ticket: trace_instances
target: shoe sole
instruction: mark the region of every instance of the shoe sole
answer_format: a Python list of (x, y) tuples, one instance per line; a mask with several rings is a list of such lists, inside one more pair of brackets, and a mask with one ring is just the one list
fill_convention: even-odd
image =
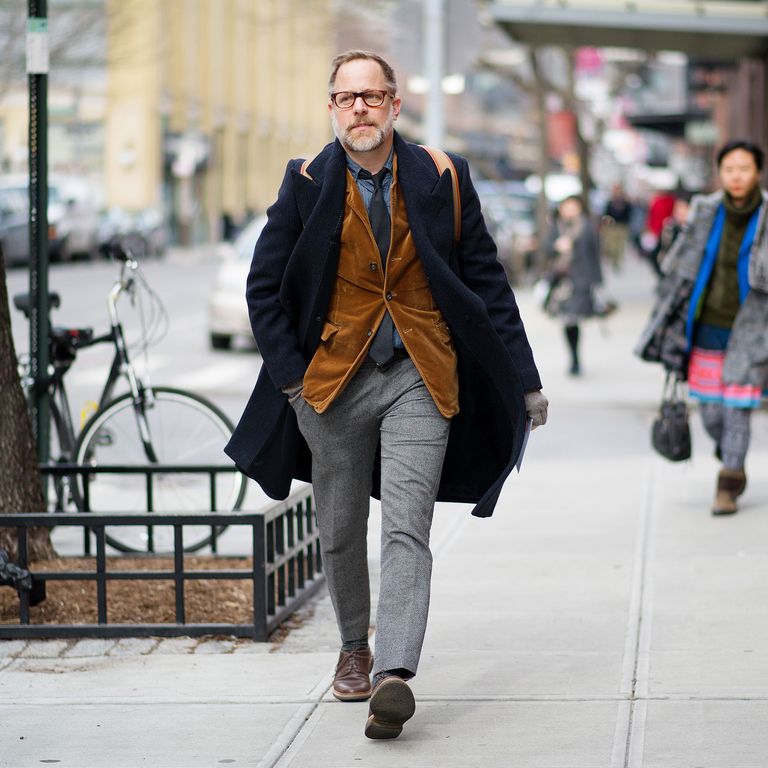
[(365, 736), (371, 739), (390, 739), (398, 737), (402, 731), (404, 723), (413, 716), (415, 709), (415, 699), (409, 686), (401, 678), (391, 677), (383, 680), (376, 688), (370, 702), (370, 714), (365, 725)]
[(366, 692), (350, 693), (343, 693), (339, 692), (335, 689), (332, 689), (332, 695), (337, 699), (344, 702), (366, 701), (371, 697), (372, 689), (370, 689)]

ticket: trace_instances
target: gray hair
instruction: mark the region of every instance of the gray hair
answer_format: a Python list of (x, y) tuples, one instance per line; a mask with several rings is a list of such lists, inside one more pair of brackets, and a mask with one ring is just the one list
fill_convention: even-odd
[(380, 66), (384, 75), (387, 88), (393, 97), (397, 91), (397, 86), (396, 77), (393, 69), (382, 57), (375, 53), (362, 50), (351, 50), (340, 54), (335, 57), (332, 62), (331, 74), (329, 79), (328, 88), (329, 94), (334, 91), (336, 77), (339, 69), (342, 65), (355, 60), (371, 60), (377, 62)]

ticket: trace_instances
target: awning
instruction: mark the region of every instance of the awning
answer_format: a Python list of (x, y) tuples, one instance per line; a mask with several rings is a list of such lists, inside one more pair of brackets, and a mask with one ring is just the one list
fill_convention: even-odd
[(496, 0), (489, 5), (492, 18), (512, 39), (526, 44), (575, 46), (626, 47), (647, 50), (675, 50), (691, 55), (715, 58), (764, 57), (768, 55), (768, 3), (758, 0)]
[(687, 126), (693, 121), (704, 121), (709, 120), (710, 116), (708, 112), (683, 112), (685, 113), (659, 114), (646, 113), (631, 115), (627, 115), (627, 120), (632, 127), (653, 130), (674, 137), (685, 137)]

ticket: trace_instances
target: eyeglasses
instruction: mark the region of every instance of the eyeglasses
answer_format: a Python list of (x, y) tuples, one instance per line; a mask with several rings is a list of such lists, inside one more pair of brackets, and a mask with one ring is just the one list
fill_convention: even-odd
[(367, 90), (363, 92), (357, 92), (343, 91), (331, 93), (330, 97), (335, 106), (340, 109), (344, 110), (352, 108), (358, 97), (362, 98), (365, 104), (369, 107), (378, 107), (383, 104), (388, 92), (384, 90)]

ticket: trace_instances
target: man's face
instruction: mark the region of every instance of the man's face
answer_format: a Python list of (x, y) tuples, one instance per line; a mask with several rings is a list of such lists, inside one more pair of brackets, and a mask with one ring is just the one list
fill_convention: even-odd
[[(400, 110), (400, 98), (392, 98), (388, 95), (380, 107), (369, 107), (361, 98), (357, 98), (351, 108), (342, 111), (329, 100), (329, 110), (334, 133), (348, 151), (359, 152), (368, 152), (379, 148), (392, 135), (393, 123)], [(333, 90), (337, 92), (343, 91), (362, 92), (369, 90), (383, 90), (388, 92), (383, 72), (379, 64), (372, 60), (360, 59), (345, 63), (338, 70)]]
[(749, 197), (754, 189), (758, 186), (760, 173), (752, 153), (742, 149), (736, 149), (723, 156), (719, 169), (719, 174), (722, 185), (734, 200), (743, 200)]

